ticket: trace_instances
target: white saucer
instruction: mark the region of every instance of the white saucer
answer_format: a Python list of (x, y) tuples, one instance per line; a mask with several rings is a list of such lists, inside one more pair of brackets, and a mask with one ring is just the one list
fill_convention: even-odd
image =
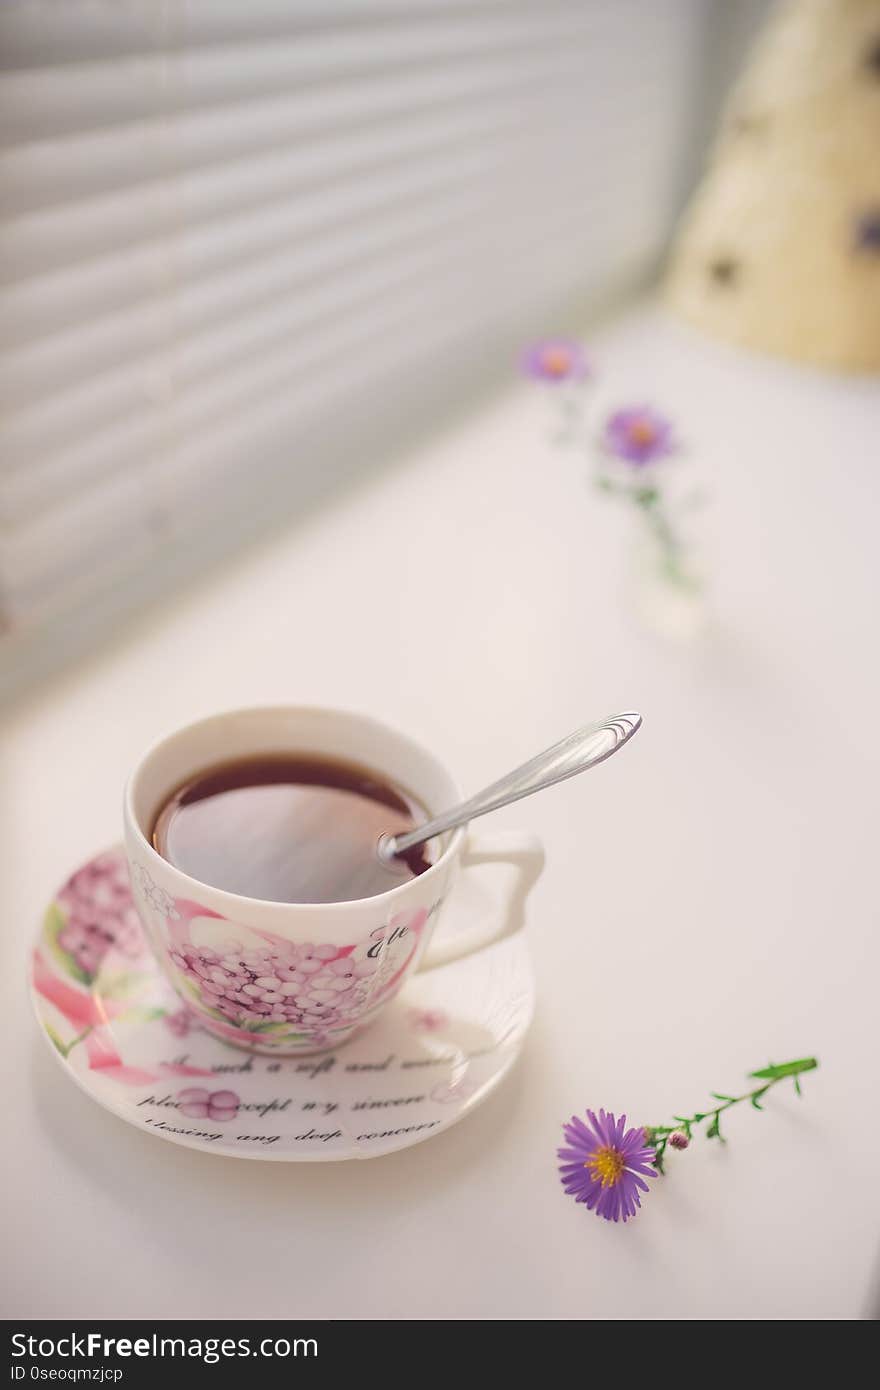
[[(65, 883), (47, 910), (32, 956), (30, 983), (37, 1021), (65, 1072), (100, 1105), (136, 1127), (175, 1143), (228, 1156), (280, 1161), (327, 1161), (378, 1156), (416, 1144), (456, 1123), (498, 1087), (520, 1051), (534, 1011), (534, 980), (522, 932), (465, 959), (416, 975), (367, 1030), (336, 1051), (305, 1058), (275, 1058), (247, 1054), (201, 1031), (165, 982), (147, 946), (131, 899), (126, 862), (120, 848), (91, 859)], [(473, 872), (461, 881), (444, 912), (441, 932), (451, 932), (491, 905)]]

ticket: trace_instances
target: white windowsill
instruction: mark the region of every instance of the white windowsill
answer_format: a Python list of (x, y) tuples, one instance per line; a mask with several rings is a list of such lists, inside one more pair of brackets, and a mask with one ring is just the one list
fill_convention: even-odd
[[(10, 1247), (20, 1250), (18, 1308), (48, 1316), (277, 1315), (288, 1271), (267, 1255), (290, 1230), (297, 1316), (856, 1318), (865, 1311), (880, 1200), (865, 1184), (845, 1202), (829, 1202), (828, 1172), (859, 1174), (880, 1137), (867, 1024), (874, 1008), (880, 949), (872, 923), (876, 754), (861, 725), (877, 704), (876, 382), (831, 376), (709, 342), (651, 307), (631, 311), (595, 335), (595, 410), (647, 399), (675, 417), (694, 478), (711, 496), (704, 523), (713, 581), (711, 620), (699, 641), (675, 646), (640, 629), (625, 599), (631, 519), (590, 490), (584, 461), (552, 448), (546, 393), (520, 382), (427, 442), (396, 467), (373, 473), (130, 626), (127, 635), (4, 711), (0, 739), (5, 795), (0, 828), (10, 867), (2, 877), (5, 960), (3, 1005), (23, 1058), (8, 1082), (10, 1188), (41, 1194), (11, 1217)], [(118, 838), (121, 781), (142, 747), (169, 728), (221, 707), (285, 700), (353, 706), (400, 725), (434, 747), (472, 790), (577, 725), (619, 707), (640, 707), (646, 723), (634, 745), (606, 768), (501, 813), (497, 824), (531, 827), (546, 841), (548, 866), (534, 896), (529, 930), (539, 984), (539, 1015), (518, 1074), (477, 1114), (431, 1143), (350, 1172), (200, 1161), (130, 1132), (69, 1089), (33, 1028), (22, 980), (32, 929), (53, 887), (93, 850)], [(750, 1068), (815, 1051), (824, 1067), (806, 1079), (804, 1099), (775, 1095), (763, 1115), (733, 1113), (727, 1152), (701, 1143), (677, 1159), (632, 1229), (606, 1228), (562, 1196), (553, 1168), (561, 1121), (587, 1106), (626, 1110), (632, 1121), (651, 1121), (737, 1085)], [(76, 1268), (76, 1289), (45, 1295), (47, 1245), (56, 1267)], [(129, 1172), (124, 1189), (101, 1181), (111, 1149)], [(170, 1191), (172, 1210), (188, 1212), (185, 1239), (161, 1224)], [(222, 1211), (224, 1249), (249, 1278), (231, 1281), (216, 1235)], [(145, 1247), (151, 1251), (108, 1279), (120, 1251)]]

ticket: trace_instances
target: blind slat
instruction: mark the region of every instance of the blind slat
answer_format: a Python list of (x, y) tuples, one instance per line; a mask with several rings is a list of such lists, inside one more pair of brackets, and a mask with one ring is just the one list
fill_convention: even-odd
[[(74, 428), (70, 417), (55, 420), (54, 442), (40, 447), (23, 450), (8, 428), (0, 433), (0, 443), (7, 460), (7, 476), (0, 475), (0, 523), (15, 524), (50, 503), (60, 505), (67, 489), (80, 489), (93, 477), (125, 460), (125, 466), (146, 466), (155, 443), (155, 410), (167, 409), (170, 431), (176, 435), (197, 427), (220, 409), (234, 409), (255, 383), (263, 392), (272, 388), (274, 373), (296, 372), (345, 323), (409, 284), (430, 279), (434, 290), (440, 282), (448, 287), (456, 273), (462, 290), (457, 311), (464, 316), (474, 307), (474, 289), (489, 293), (500, 276), (514, 289), (524, 268), (536, 280), (535, 266), (560, 261), (565, 251), (577, 250), (579, 233), (576, 216), (547, 230), (537, 209), (524, 244), (505, 248), (491, 229), (470, 241), (468, 257), (463, 261), (454, 237), (435, 247), (414, 236), (408, 249), (401, 247), (391, 264), (376, 258), (372, 275), (361, 274), (355, 291), (330, 280), (323, 291), (292, 300), (283, 298), (221, 333), (186, 339), (123, 375), (117, 387), (102, 375), (99, 405), (106, 409), (118, 390), (116, 416), (107, 427), (88, 434)], [(31, 414), (35, 428), (44, 421), (40, 411)]]
[[(101, 60), (117, 60), (155, 45), (165, 19), (161, 13), (179, 0), (153, 0), (153, 4), (77, 3), (72, 0), (45, 0), (27, 5), (18, 0), (18, 13), (0, 20), (0, 33), (3, 39), (2, 64), (7, 69), (60, 66)], [(365, 23), (376, 29), (405, 17), (411, 22), (429, 21), (436, 16), (484, 14), (494, 8), (526, 9), (530, 0), (374, 0), (366, 14), (363, 0), (262, 0), (252, 0), (244, 7), (239, 0), (186, 0), (186, 41), (193, 43), (233, 44), (255, 38), (344, 28), (350, 30)]]
[(601, 12), (592, 4), (585, 13), (570, 4), (485, 17), (477, 13), (470, 23), (440, 18), (430, 26), (401, 26), (373, 32), (373, 25), (349, 34), (345, 30), (282, 41), (242, 43), (231, 54), (228, 48), (187, 48), (185, 25), (175, 24), (175, 10), (170, 9), (166, 32), (157, 18), (156, 41), (160, 51), (114, 61), (8, 73), (0, 102), (0, 143), (16, 144), (152, 118), (158, 101), (166, 103), (169, 118), (204, 107), (228, 107), (262, 95), (315, 85), (354, 83), (366, 69), (372, 82), (386, 83), (416, 65), (429, 71), (444, 68), (453, 74), (487, 58), (494, 63), (513, 62), (541, 51), (563, 50), (601, 25)]
[[(310, 371), (297, 373), (288, 358), (274, 362), (275, 377), (263, 380), (269, 403), (262, 397), (180, 440), (167, 430), (164, 462), (158, 474), (154, 468), (131, 468), (100, 489), (85, 491), (66, 506), (46, 512), (30, 525), (17, 528), (4, 546), (0, 582), (11, 596), (22, 595), (30, 602), (52, 592), (91, 553), (124, 550), (130, 537), (145, 531), (173, 530), (187, 509), (239, 466), (242, 445), (251, 446), (295, 420), (301, 425), (341, 392), (392, 375), (428, 349), (419, 343), (417, 328), (432, 297), (422, 280), (415, 279), (409, 291), (372, 318), (367, 314), (349, 324), (344, 336), (311, 355)], [(454, 299), (437, 325), (440, 336), (465, 337), (474, 325), (463, 323)], [(288, 466), (296, 467), (301, 461), (292, 449)], [(279, 394), (277, 384), (288, 387)]]
[[(310, 153), (308, 164), (321, 177), (285, 196), (283, 182), (271, 181), (278, 194), (273, 201), (244, 199), (245, 206), (220, 220), (186, 218), (173, 234), (146, 239), (57, 270), (14, 278), (11, 257), (6, 282), (0, 285), (0, 334), (19, 343), (56, 330), (73, 318), (81, 320), (129, 301), (141, 285), (146, 293), (159, 282), (172, 255), (179, 275), (196, 278), (285, 244), (298, 235), (313, 239), (341, 218), (361, 217), (373, 207), (394, 206), (407, 196), (420, 197), (426, 184), (448, 180), (450, 170), (466, 173), (478, 153), (480, 167), (490, 170), (493, 162), (511, 155), (512, 136), (519, 135), (519, 150), (537, 138), (527, 119), (532, 103), (521, 100), (506, 104), (492, 105), (463, 119), (420, 122), (414, 131), (391, 139), (386, 131), (380, 137), (348, 142), (347, 161), (333, 160), (336, 149)], [(28, 245), (27, 255), (37, 259), (36, 247)], [(328, 180), (328, 167), (337, 175)]]
[(558, 310), (638, 274), (656, 257), (677, 198), (711, 0), (670, 0), (663, 6), (593, 0), (303, 0), (144, 0), (18, 0), (0, 10), (0, 188), (5, 196), (0, 245), (0, 594), (19, 634), (75, 613), (115, 585), (146, 591), (151, 563), (194, 546), (211, 518), (212, 548), (231, 542), (244, 525), (304, 495), (346, 453), (359, 458), (364, 438), (393, 439), (397, 421), (437, 391), (515, 357), (520, 338)]
[[(124, 469), (155, 477), (156, 464), (168, 442), (197, 437), (206, 427), (227, 429), (243, 409), (255, 408), (282, 385), (286, 391), (299, 380), (310, 381), (329, 362), (335, 368), (348, 360), (366, 335), (371, 342), (383, 342), (394, 330), (397, 301), (405, 302), (408, 317), (424, 297), (423, 267), (415, 260), (401, 269), (395, 285), (397, 293), (387, 308), (387, 284), (378, 286), (355, 305), (358, 314), (332, 320), (321, 332), (312, 331), (293, 347), (284, 331), (276, 332), (277, 341), (249, 358), (243, 355), (233, 369), (209, 378), (200, 385), (178, 396), (169, 388), (162, 399), (158, 395), (152, 409), (114, 423), (109, 430), (54, 457), (16, 479), (0, 480), (0, 523), (13, 526), (51, 510), (63, 510), (68, 489), (80, 496), (101, 482), (100, 472), (124, 459)], [(541, 238), (517, 258), (500, 262), (493, 242), (483, 245), (484, 262), (464, 279), (460, 267), (448, 266), (440, 279), (447, 313), (456, 316), (463, 332), (479, 332), (480, 308), (471, 291), (476, 269), (485, 277), (502, 276), (509, 285), (519, 283), (540, 249), (550, 247), (552, 258), (538, 261), (539, 271), (531, 274), (525, 302), (555, 290), (570, 277), (578, 249), (577, 232), (569, 229), (567, 234)], [(627, 264), (637, 263), (642, 247), (630, 248)]]
[[(0, 277), (16, 279), (109, 253), (143, 239), (179, 232), (181, 226), (224, 217), (248, 205), (298, 196), (303, 187), (335, 177), (344, 180), (351, 159), (365, 158), (355, 136), (350, 151), (334, 164), (327, 152), (313, 146), (307, 137), (249, 154), (245, 159), (192, 170), (185, 179), (173, 176), (80, 200), (73, 200), (10, 219), (2, 231)], [(571, 80), (579, 64), (578, 58), (564, 52), (552, 56), (546, 67), (538, 61), (467, 74), (452, 74), (444, 78), (408, 76), (392, 87), (377, 86), (371, 94), (385, 113), (387, 133), (408, 120), (420, 121), (433, 110), (466, 106), (479, 120), (482, 108), (493, 107), (499, 96), (522, 100), (529, 88), (542, 96), (550, 111), (558, 110), (558, 101), (546, 92), (547, 85)], [(333, 129), (339, 108), (329, 95), (323, 105), (321, 130)], [(165, 151), (176, 144), (174, 132), (166, 130), (155, 136)], [(137, 162), (141, 152), (136, 140), (128, 144), (129, 158)], [(370, 106), (360, 107), (360, 122), (374, 119)], [(357, 119), (358, 105), (354, 102), (351, 113)]]

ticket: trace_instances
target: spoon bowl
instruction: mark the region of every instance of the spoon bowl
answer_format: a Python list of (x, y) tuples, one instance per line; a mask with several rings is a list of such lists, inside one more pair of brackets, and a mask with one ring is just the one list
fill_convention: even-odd
[(383, 862), (388, 863), (422, 843), (479, 817), (580, 773), (604, 761), (626, 744), (642, 725), (641, 714), (629, 710), (577, 730), (464, 802), (403, 834), (380, 836), (376, 852)]

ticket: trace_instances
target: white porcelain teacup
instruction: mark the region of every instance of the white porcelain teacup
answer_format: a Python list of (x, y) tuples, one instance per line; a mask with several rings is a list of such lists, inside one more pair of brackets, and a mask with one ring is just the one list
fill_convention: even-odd
[[(476, 836), (459, 828), (442, 839), (430, 868), (378, 895), (353, 901), (312, 904), (284, 903), (245, 897), (198, 882), (160, 856), (149, 841), (157, 811), (184, 781), (212, 765), (257, 755), (290, 752), (345, 760), (371, 768), (411, 794), (433, 816), (463, 799), (453, 779), (434, 756), (409, 738), (366, 716), (318, 707), (249, 708), (220, 714), (187, 726), (150, 747), (129, 778), (124, 801), (125, 842), (136, 906), (158, 959), (173, 987), (206, 1029), (233, 1044), (255, 1051), (284, 1055), (314, 1052), (337, 1046), (370, 1021), (395, 996), (411, 974), (483, 949), (522, 926), (524, 899), (543, 868), (543, 849), (534, 835), (511, 832)], [(450, 892), (458, 868), (492, 861), (510, 862), (517, 869), (494, 913), (445, 939), (432, 940), (441, 907)]]

